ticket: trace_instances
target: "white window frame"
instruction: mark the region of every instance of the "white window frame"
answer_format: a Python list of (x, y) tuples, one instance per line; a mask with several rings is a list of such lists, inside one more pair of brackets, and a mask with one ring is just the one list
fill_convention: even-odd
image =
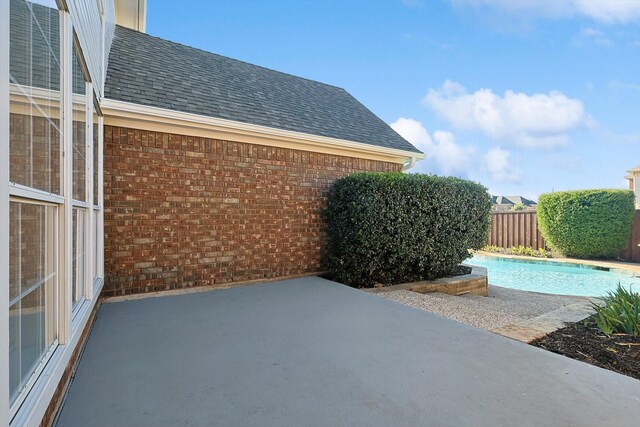
[[(103, 119), (99, 106), (94, 106), (94, 89), (85, 66), (82, 50), (78, 44), (78, 55), (85, 74), (86, 90), (86, 105), (85, 202), (73, 200), (73, 102), (72, 54), (74, 47), (74, 38), (71, 18), (64, 2), (59, 2), (60, 24), (60, 97), (62, 104), (60, 122), (61, 135), (60, 148), (60, 195), (10, 182), (10, 151), (9, 146), (10, 86), (9, 82), (10, 44), (10, 1), (0, 1), (0, 289), (8, 290), (0, 293), (0, 378), (9, 378), (9, 213), (9, 201), (51, 205), (56, 206), (57, 227), (53, 227), (56, 241), (56, 286), (57, 307), (52, 312), (55, 319), (57, 340), (42, 358), (36, 374), (32, 375), (22, 393), (16, 398), (16, 402), (10, 407), (9, 381), (0, 381), (0, 426), (11, 425), (38, 425), (44, 415), (75, 349), (79, 343), (82, 332), (97, 301), (104, 281), (103, 228)], [(84, 302), (72, 311), (72, 215), (74, 207), (83, 208), (85, 227)], [(93, 204), (93, 158), (98, 155), (98, 205)], [(98, 153), (93, 153), (93, 129), (94, 107), (98, 115)], [(98, 239), (94, 237), (94, 225), (98, 226)], [(94, 261), (94, 244), (98, 259)]]
[[(56, 247), (53, 261), (56, 272), (53, 285), (56, 303), (51, 313), (47, 313), (52, 319), (57, 337), (42, 357), (37, 367), (11, 406), (10, 405), (8, 380), (3, 386), (0, 395), (3, 399), (3, 407), (7, 412), (0, 411), (0, 425), (6, 425), (15, 417), (27, 400), (33, 387), (40, 378), (52, 356), (57, 351), (60, 340), (60, 335), (64, 330), (61, 320), (61, 297), (65, 294), (64, 277), (64, 264), (61, 250), (65, 248), (62, 240), (61, 225), (63, 225), (65, 195), (64, 182), (64, 130), (61, 136), (59, 154), (60, 168), (60, 195), (15, 183), (10, 182), (9, 169), (10, 156), (9, 143), (9, 128), (8, 124), (10, 111), (9, 59), (10, 23), (9, 2), (2, 2), (5, 9), (0, 11), (3, 19), (7, 19), (2, 24), (3, 31), (0, 37), (0, 50), (6, 53), (6, 60), (1, 61), (0, 74), (2, 80), (0, 88), (0, 98), (4, 101), (1, 108), (0, 127), (6, 142), (0, 149), (0, 164), (4, 172), (0, 178), (0, 194), (6, 188), (7, 198), (2, 194), (2, 204), (0, 204), (0, 218), (9, 220), (9, 203), (14, 202), (55, 207), (52, 235), (47, 237), (55, 240)], [(0, 312), (8, 311), (2, 321), (3, 328), (0, 334), (1, 355), (7, 351), (6, 372), (1, 368), (2, 378), (9, 378), (8, 368), (9, 332), (9, 302), (0, 297)], [(0, 231), (0, 242), (7, 251), (6, 256), (2, 255), (2, 263), (6, 262), (7, 267), (0, 270), (7, 273), (1, 275), (0, 284), (6, 282), (5, 290), (9, 288), (9, 249), (8, 225), (2, 230), (7, 230), (6, 236)], [(60, 99), (62, 104), (60, 122), (61, 130), (66, 123), (65, 116), (65, 64), (63, 59), (60, 63)], [(61, 59), (64, 54), (65, 26), (64, 12), (60, 11), (60, 21)], [(1, 126), (6, 121), (6, 129)], [(6, 424), (4, 422), (3, 416), (6, 416)], [(7, 397), (3, 398), (6, 391)]]
[[(92, 255), (93, 251), (92, 242), (92, 199), (93, 190), (92, 186), (93, 164), (92, 152), (93, 142), (93, 87), (88, 77), (88, 72), (82, 58), (82, 51), (78, 42), (72, 42), (71, 49), (75, 51), (77, 59), (83, 72), (83, 77), (85, 81), (85, 91), (84, 98), (85, 116), (84, 120), (85, 126), (84, 156), (85, 160), (84, 201), (73, 199), (73, 187), (71, 191), (72, 199), (72, 208), (82, 212), (83, 218), (83, 255), (82, 284), (75, 289), (79, 297), (74, 306), (72, 294), (72, 313), (71, 318), (72, 326), (76, 326), (79, 320), (78, 314), (82, 309), (87, 301), (93, 298)], [(71, 102), (71, 141), (73, 151), (73, 102)], [(77, 98), (78, 94), (73, 94), (73, 71), (71, 77), (71, 98)], [(73, 154), (69, 158), (73, 164)], [(74, 33), (73, 39), (78, 40)], [(71, 69), (75, 66), (72, 62)], [(76, 236), (80, 237), (79, 231)], [(76, 253), (76, 257), (81, 256)], [(71, 245), (74, 243), (72, 238)], [(73, 272), (71, 275), (73, 281)], [(73, 290), (73, 283), (71, 289)]]
[[(1, 1), (0, 6), (0, 289), (8, 291), (0, 291), (0, 378), (9, 378), (9, 245), (9, 143), (9, 65), (10, 60), (9, 53), (10, 46), (9, 41), (9, 2)], [(4, 426), (9, 424), (9, 381), (0, 383), (0, 425)]]
[[(16, 400), (10, 408), (10, 417), (13, 417), (29, 394), (29, 390), (33, 387), (45, 368), (49, 360), (57, 348), (59, 343), (58, 338), (55, 338), (47, 350), (42, 356), (37, 366), (31, 374), (29, 379), (20, 392)], [(55, 208), (54, 216), (51, 220), (51, 224), (47, 224), (52, 227), (52, 234), (47, 237), (53, 239), (53, 243), (57, 243), (59, 238), (59, 231), (57, 225), (60, 205), (56, 203), (50, 203), (45, 201), (25, 198), (15, 197), (12, 193), (10, 196), (10, 202)], [(52, 252), (53, 258), (49, 262), (56, 268), (56, 272), (53, 276), (52, 290), (51, 291), (54, 295), (54, 302), (53, 312), (48, 314), (52, 319), (54, 329), (53, 334), (57, 335), (58, 331), (58, 326), (57, 322), (58, 314), (58, 307), (57, 300), (59, 295), (60, 285), (59, 276), (57, 269), (60, 264), (58, 252), (55, 248)], [(40, 285), (32, 288), (35, 290), (35, 288), (43, 285), (48, 279)]]
[[(91, 267), (93, 273), (90, 279), (91, 287), (90, 294), (92, 299), (98, 288), (102, 286), (104, 275), (104, 250), (103, 203), (103, 165), (104, 121), (102, 113), (99, 108), (96, 100), (92, 103), (93, 111), (93, 118), (97, 118), (98, 142), (98, 152), (94, 153), (92, 140), (92, 165), (94, 156), (98, 156), (98, 160), (97, 164), (98, 168), (97, 174), (98, 178), (97, 186), (98, 192), (98, 205), (94, 204), (93, 192), (94, 188), (93, 182), (94, 174), (92, 174), (91, 197), (90, 201), (91, 207), (91, 218), (92, 224), (91, 235), (92, 239), (98, 237), (92, 244), (91, 249), (96, 248), (95, 253), (97, 260), (92, 258)], [(94, 251), (92, 250), (90, 255), (94, 256)], [(97, 236), (94, 233), (97, 227)], [(93, 125), (92, 132), (94, 132)]]

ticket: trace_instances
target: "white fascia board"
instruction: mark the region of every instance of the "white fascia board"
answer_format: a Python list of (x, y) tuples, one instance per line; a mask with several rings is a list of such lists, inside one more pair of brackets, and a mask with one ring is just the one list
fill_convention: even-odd
[[(358, 142), (291, 131), (189, 113), (103, 98), (100, 105), (105, 117), (105, 124), (118, 124), (120, 119), (165, 125), (171, 125), (210, 131), (213, 135), (217, 132), (227, 135), (237, 136), (231, 141), (257, 143), (264, 145), (282, 146), (275, 141), (286, 142), (288, 147), (307, 151), (326, 152), (327, 147), (348, 156), (358, 157), (358, 154), (373, 155), (380, 160), (392, 161), (398, 163), (404, 163), (416, 159), (424, 159), (426, 154), (366, 144)], [(172, 133), (180, 133), (178, 128)]]

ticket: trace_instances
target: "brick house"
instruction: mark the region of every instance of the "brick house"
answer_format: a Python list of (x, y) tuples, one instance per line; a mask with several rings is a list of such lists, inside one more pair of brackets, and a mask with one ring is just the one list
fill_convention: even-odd
[(48, 425), (52, 421), (101, 297), (312, 274), (321, 271), (323, 223), (320, 215), (328, 188), (336, 178), (358, 171), (401, 171), (425, 156), (343, 89), (216, 55), (144, 34), (146, 1), (108, 0), (11, 0), (0, 3), (0, 130), (4, 143), (0, 145), (0, 285), (0, 324), (9, 326), (0, 330), (0, 425)]

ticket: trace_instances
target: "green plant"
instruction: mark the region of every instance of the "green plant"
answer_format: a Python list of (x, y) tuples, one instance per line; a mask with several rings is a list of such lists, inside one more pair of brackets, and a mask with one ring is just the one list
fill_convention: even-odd
[(486, 245), (481, 250), (488, 252), (504, 253), (507, 254), (512, 255), (529, 256), (533, 257), (548, 258), (552, 255), (543, 248), (537, 250), (531, 247), (527, 247), (520, 245), (517, 247), (512, 247), (504, 249), (493, 245)]
[(520, 211), (525, 209), (527, 207), (522, 203), (516, 203), (512, 208), (513, 211)]
[(592, 303), (596, 313), (593, 317), (597, 327), (606, 334), (623, 333), (635, 336), (640, 335), (640, 294), (633, 292), (631, 288), (628, 290), (619, 284), (614, 291), (609, 291), (606, 296), (602, 298), (603, 304)]
[(426, 280), (453, 275), (458, 264), (470, 256), (469, 249), (479, 249), (485, 244), (488, 233), (491, 202), (487, 189), (479, 184), (457, 178), (418, 174), (388, 173), (358, 173), (337, 180), (330, 189), (324, 216), (327, 226), (327, 238), (325, 262), (326, 269), (335, 280), (352, 286), (369, 287), (377, 283), (394, 284), (419, 280)]
[(566, 256), (585, 258), (610, 258), (618, 256), (626, 244), (631, 232), (633, 218), (635, 210), (632, 191), (627, 190), (580, 190), (544, 194), (540, 196), (537, 211), (538, 224), (547, 242), (552, 249)]

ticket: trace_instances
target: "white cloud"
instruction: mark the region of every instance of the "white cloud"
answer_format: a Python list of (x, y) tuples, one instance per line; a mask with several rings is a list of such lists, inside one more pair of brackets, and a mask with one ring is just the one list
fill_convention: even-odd
[(613, 80), (608, 83), (608, 87), (613, 90), (634, 91), (640, 91), (640, 83), (622, 82), (624, 81), (614, 80)]
[(586, 0), (573, 0), (576, 11), (595, 20), (606, 23), (623, 22), (640, 21), (640, 2), (637, 0), (608, 0), (604, 1)]
[(427, 155), (426, 162), (431, 172), (446, 175), (466, 175), (472, 165), (473, 157), (475, 153), (475, 148), (470, 146), (463, 146), (456, 143), (455, 137), (452, 133), (438, 130), (433, 133), (433, 139), (429, 134), (427, 130), (419, 121), (409, 118), (400, 118), (390, 125), (393, 129)]
[(567, 153), (567, 154), (554, 153), (547, 156), (546, 155), (547, 161), (558, 169), (565, 171), (575, 172), (579, 170), (582, 166), (582, 159), (578, 155), (572, 154)]
[(494, 181), (501, 182), (521, 182), (521, 174), (520, 169), (513, 165), (510, 160), (510, 152), (499, 147), (494, 147), (488, 151), (484, 157), (485, 166), (491, 177)]
[(435, 143), (432, 149), (439, 168), (445, 175), (459, 175), (468, 173), (475, 151), (474, 147), (462, 146), (456, 143), (455, 136), (449, 132), (436, 130), (433, 136)]
[(608, 47), (613, 47), (615, 44), (604, 32), (596, 28), (586, 27), (581, 30), (579, 36), (573, 39), (574, 45), (581, 46), (590, 44), (594, 44), (599, 46)]
[(430, 89), (423, 100), (423, 104), (433, 109), (439, 116), (459, 129), (480, 130), (491, 139), (514, 143), (528, 148), (552, 148), (566, 144), (568, 140), (567, 132), (585, 125), (589, 125), (591, 120), (584, 110), (581, 100), (569, 98), (560, 92), (554, 91), (544, 94), (528, 95), (507, 90), (503, 96), (496, 95), (489, 89), (481, 89), (469, 94), (464, 87), (458, 83), (447, 80), (440, 89)]
[(537, 18), (541, 17), (552, 18), (566, 18), (581, 16), (599, 22), (608, 24), (640, 21), (640, 2), (636, 0), (451, 0), (455, 6), (472, 6), (478, 8), (488, 8), (518, 16), (525, 15), (526, 18)]

